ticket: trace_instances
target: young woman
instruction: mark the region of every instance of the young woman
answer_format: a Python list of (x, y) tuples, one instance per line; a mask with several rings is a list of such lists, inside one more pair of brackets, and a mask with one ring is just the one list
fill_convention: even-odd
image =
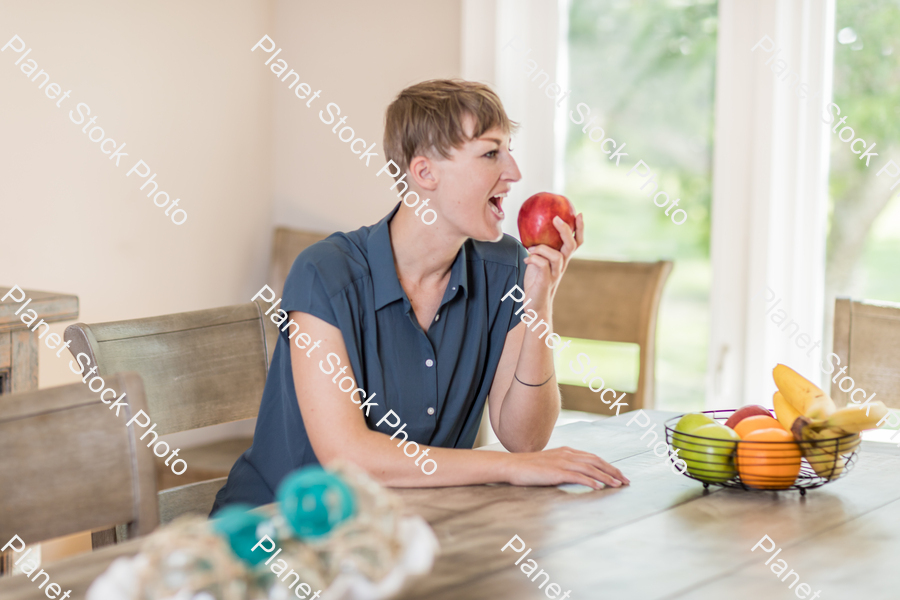
[[(431, 487), (506, 482), (516, 485), (582, 484), (596, 488), (630, 483), (621, 472), (595, 455), (565, 447), (544, 451), (561, 407), (552, 350), (514, 314), (515, 302), (500, 299), (517, 284), (525, 293), (529, 308), (552, 326), (552, 301), (570, 256), (583, 240), (583, 218), (578, 214), (575, 232), (558, 217), (554, 222), (565, 243), (559, 252), (543, 244), (526, 250), (515, 239), (502, 233), (502, 204), (512, 184), (522, 178), (509, 147), (512, 126), (498, 97), (483, 84), (435, 79), (406, 88), (387, 109), (384, 146), (386, 157), (400, 167), (397, 189), (405, 199), (378, 223), (347, 233), (336, 233), (299, 254), (287, 279), (279, 311), (270, 316), (282, 327), (264, 391), (252, 447), (235, 464), (212, 512), (237, 501), (257, 505), (273, 501), (278, 484), (287, 473), (305, 465), (344, 459), (355, 463), (387, 487)], [(509, 453), (471, 451), (487, 401), (492, 428)], [(429, 225), (415, 212), (415, 205), (427, 198), (438, 217)]]

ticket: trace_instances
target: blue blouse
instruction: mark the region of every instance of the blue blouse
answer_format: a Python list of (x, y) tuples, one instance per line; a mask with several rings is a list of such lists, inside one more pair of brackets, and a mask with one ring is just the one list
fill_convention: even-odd
[[(388, 421), (375, 425), (391, 409), (400, 419), (410, 440), (427, 445), (452, 448), (472, 448), (508, 332), (519, 322), (514, 302), (501, 302), (501, 297), (515, 285), (523, 289), (526, 251), (518, 241), (507, 235), (496, 244), (467, 240), (455, 259), (442, 302), (427, 332), (423, 331), (396, 273), (388, 226), (400, 203), (381, 222), (347, 233), (336, 233), (306, 249), (297, 257), (286, 280), (280, 310), (306, 312), (340, 329), (353, 373), (348, 372), (376, 406), (363, 411), (369, 428), (391, 435), (397, 429)], [(252, 446), (239, 458), (217, 496), (213, 512), (235, 501), (258, 505), (274, 501), (274, 493), (282, 479), (292, 470), (318, 462), (307, 434), (299, 408), (291, 366), (289, 333), (298, 335), (295, 326), (279, 335), (265, 386)], [(322, 345), (305, 358), (330, 369), (326, 356), (332, 350)], [(284, 321), (285, 315), (277, 310), (268, 315), (277, 323)], [(341, 401), (351, 402), (349, 393), (336, 392)]]

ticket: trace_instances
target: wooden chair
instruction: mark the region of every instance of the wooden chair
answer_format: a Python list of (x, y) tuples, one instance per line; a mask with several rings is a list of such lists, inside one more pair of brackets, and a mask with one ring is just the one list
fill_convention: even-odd
[[(78, 318), (79, 301), (77, 296), (50, 292), (44, 292), (26, 289), (22, 291), (24, 295), (23, 303), (14, 302), (18, 294), (14, 293), (5, 301), (0, 302), (0, 395), (12, 392), (30, 391), (38, 388), (39, 370), (39, 350), (43, 339), (50, 339), (51, 335), (46, 335), (46, 329), (41, 329), (40, 322), (51, 323), (74, 320)], [(30, 325), (26, 325), (21, 319), (32, 309), (41, 317), (36, 326), (37, 334), (32, 333)], [(6, 296), (11, 287), (0, 287), (0, 297)], [(25, 309), (21, 316), (14, 314)]]
[[(88, 325), (79, 323), (66, 328), (65, 339), (73, 341), (69, 351), (74, 355), (84, 351), (103, 376), (125, 370), (136, 371), (142, 375), (146, 389), (148, 413), (161, 435), (250, 418), (257, 417), (268, 368), (263, 311), (256, 302), (225, 307), (125, 321)], [(187, 472), (177, 477), (160, 459), (156, 462), (160, 493), (159, 503), (164, 522), (186, 512), (208, 514), (214, 497), (235, 461), (252, 444), (252, 437), (225, 440), (184, 450), (178, 455), (188, 463)]]
[[(555, 332), (561, 336), (604, 341), (634, 343), (640, 346), (640, 366), (637, 390), (633, 393), (626, 393), (622, 401), (628, 404), (628, 410), (654, 409), (656, 323), (659, 304), (665, 282), (673, 266), (672, 261), (642, 262), (625, 262), (571, 259), (555, 296), (553, 317)], [(610, 415), (609, 406), (601, 402), (599, 393), (592, 392), (586, 387), (560, 385), (564, 408), (606, 415)]]
[[(6, 541), (17, 535), (29, 545), (49, 539), (82, 531), (104, 529), (123, 523), (131, 536), (148, 534), (158, 525), (157, 501), (152, 450), (139, 440), (141, 429), (124, 425), (138, 411), (147, 409), (141, 377), (135, 373), (119, 373), (104, 377), (106, 386), (125, 396), (126, 409), (117, 414), (83, 383), (5, 395), (0, 403), (0, 511), (0, 539)], [(94, 548), (109, 543), (109, 538), (95, 532), (92, 540)]]
[[(314, 243), (326, 238), (330, 233), (314, 232), (292, 229), (285, 227), (276, 227), (274, 234), (267, 285), (274, 290), (276, 299), (282, 296), (285, 281), (296, 258), (303, 250)], [(277, 340), (278, 332), (277, 326), (267, 317), (266, 322), (269, 360), (271, 360)], [(266, 306), (266, 311), (270, 307)]]
[[(656, 317), (663, 287), (673, 265), (672, 261), (644, 262), (625, 262), (572, 259), (556, 293), (553, 318), (555, 331), (560, 336), (606, 341), (634, 343), (640, 346), (640, 366), (637, 391), (633, 393), (626, 393), (621, 402), (628, 403), (628, 410), (654, 407)], [(586, 387), (560, 384), (563, 407), (566, 411), (581, 411), (610, 416), (609, 405), (602, 403), (599, 393), (592, 392)], [(485, 445), (491, 437), (489, 419), (486, 408), (474, 447)]]
[[(875, 393), (875, 399), (892, 408), (900, 408), (900, 304), (883, 302), (853, 301), (848, 298), (837, 298), (835, 302), (833, 346), (833, 351), (842, 360), (836, 371), (847, 364), (848, 368), (844, 375), (852, 377), (856, 387), (864, 389), (868, 397)], [(850, 402), (850, 394), (839, 389), (841, 378), (836, 382), (832, 381), (830, 394), (838, 406), (843, 406)], [(857, 399), (861, 401), (861, 394), (857, 394)]]
[(206, 516), (212, 507), (217, 493), (225, 484), (227, 480), (227, 475), (200, 482), (192, 483), (164, 490), (159, 495), (159, 514), (160, 522), (165, 524), (184, 514), (190, 513)]
[(269, 272), (268, 285), (276, 291), (276, 298), (282, 295), (284, 283), (295, 260), (299, 253), (314, 243), (326, 238), (331, 233), (313, 232), (292, 229), (285, 227), (277, 227), (275, 230)]

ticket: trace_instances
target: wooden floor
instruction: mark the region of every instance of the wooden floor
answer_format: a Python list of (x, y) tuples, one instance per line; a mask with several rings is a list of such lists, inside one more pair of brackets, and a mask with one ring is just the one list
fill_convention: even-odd
[[(552, 488), (526, 488), (498, 485), (457, 488), (397, 490), (411, 511), (425, 516), (434, 529), (443, 548), (432, 572), (401, 595), (400, 599), (456, 600), (535, 599), (548, 597), (514, 563), (520, 555), (501, 548), (516, 534), (533, 550), (526, 559), (533, 559), (571, 599), (698, 600), (791, 598), (798, 597), (763, 563), (772, 555), (750, 549), (766, 534), (783, 549), (776, 559), (783, 559), (800, 577), (822, 600), (895, 599), (900, 593), (900, 571), (894, 564), (900, 557), (900, 456), (896, 450), (865, 443), (857, 464), (847, 477), (801, 496), (797, 492), (759, 493), (717, 489), (705, 491), (701, 484), (673, 472), (665, 460), (654, 455), (639, 439), (641, 432), (623, 416), (590, 423), (575, 423), (556, 428), (550, 446), (566, 445), (594, 452), (614, 463), (633, 481), (630, 487), (578, 493)], [(53, 580), (73, 588), (72, 598), (82, 598), (87, 586), (116, 556), (135, 553), (137, 542), (128, 543), (46, 566)], [(0, 597), (5, 600), (38, 599), (44, 594), (20, 575), (0, 582)], [(660, 423), (671, 415), (657, 412), (653, 418)]]

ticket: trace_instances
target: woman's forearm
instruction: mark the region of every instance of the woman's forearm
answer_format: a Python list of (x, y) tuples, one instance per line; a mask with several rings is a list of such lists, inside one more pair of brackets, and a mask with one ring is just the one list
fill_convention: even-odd
[[(412, 443), (407, 446), (407, 442), (398, 437), (392, 440), (386, 434), (369, 430), (365, 434), (355, 437), (354, 443), (347, 443), (319, 459), (324, 464), (339, 458), (354, 462), (383, 485), (394, 487), (441, 487), (503, 482), (509, 482), (510, 478), (508, 466), (512, 457), (507, 453), (435, 447)], [(430, 463), (423, 469), (426, 460), (433, 460), (437, 467)], [(409, 457), (406, 453), (411, 453), (417, 448), (418, 452)]]
[(404, 443), (400, 447), (385, 434), (369, 430), (367, 435), (354, 435), (354, 442), (345, 444), (330, 457), (319, 457), (325, 465), (331, 460), (342, 458), (355, 463), (383, 485), (391, 487), (447, 487), (502, 482), (518, 485), (556, 485), (566, 483), (575, 483), (598, 489), (603, 484), (617, 487), (628, 481), (619, 470), (592, 454), (566, 447), (526, 454), (512, 454), (503, 452), (419, 446), (419, 454), (427, 449), (439, 467), (430, 475), (424, 474), (416, 464), (418, 456), (408, 457), (403, 454)]
[[(544, 342), (545, 336), (539, 336), (538, 332), (526, 330), (516, 366), (515, 374), (501, 406), (498, 437), (506, 448), (514, 452), (539, 451), (546, 445), (559, 414), (560, 406), (560, 395), (556, 380), (553, 351)], [(552, 327), (550, 311), (538, 316)]]

